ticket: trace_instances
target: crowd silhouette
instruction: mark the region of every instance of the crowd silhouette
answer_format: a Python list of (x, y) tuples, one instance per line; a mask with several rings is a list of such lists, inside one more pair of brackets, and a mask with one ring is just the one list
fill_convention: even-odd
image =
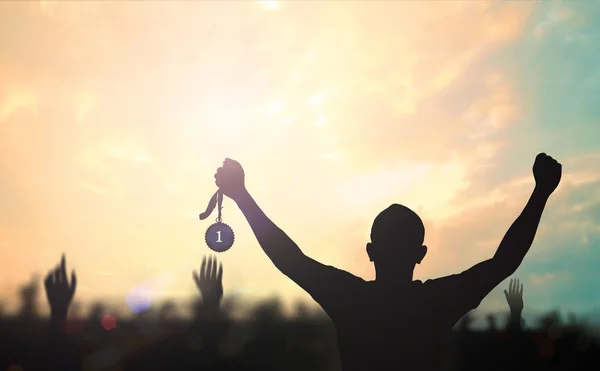
[(219, 191), (234, 200), (248, 221), (261, 247), (277, 268), (311, 295), (325, 313), (313, 313), (300, 304), (294, 317), (283, 316), (279, 300), (266, 301), (255, 306), (251, 320), (234, 320), (223, 300), (223, 267), (214, 256), (204, 256), (199, 269), (191, 274), (200, 296), (194, 302), (192, 320), (178, 315), (176, 302), (166, 302), (153, 314), (151, 310), (142, 311), (125, 321), (109, 314), (102, 303), (94, 303), (85, 319), (75, 299), (78, 278), (74, 270), (68, 275), (66, 256), (44, 277), (43, 286), (50, 311), (48, 319), (38, 314), (39, 278), (34, 277), (20, 289), (21, 305), (16, 315), (0, 317), (1, 345), (0, 366), (5, 370), (292, 370), (590, 370), (600, 368), (598, 342), (571, 313), (568, 323), (562, 323), (559, 312), (553, 312), (541, 318), (537, 327), (527, 327), (523, 320), (524, 288), (519, 279), (511, 278), (504, 292), (509, 311), (506, 325), (499, 325), (496, 316), (488, 314), (486, 330), (472, 330), (473, 311), (494, 288), (515, 273), (532, 244), (545, 206), (561, 179), (561, 164), (543, 152), (536, 157), (533, 167), (535, 186), (528, 202), (500, 243), (494, 256), (461, 273), (422, 282), (413, 278), (413, 270), (426, 256), (425, 227), (417, 214), (405, 206), (393, 204), (375, 217), (365, 255), (376, 269), (376, 280), (366, 281), (347, 272), (320, 263), (305, 255), (293, 241), (267, 217), (245, 188), (245, 174), (240, 164), (228, 158), (214, 176)]

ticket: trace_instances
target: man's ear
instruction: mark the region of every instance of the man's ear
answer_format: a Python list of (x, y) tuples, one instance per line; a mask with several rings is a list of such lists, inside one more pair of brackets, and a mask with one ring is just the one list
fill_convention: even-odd
[(420, 264), (423, 259), (425, 256), (427, 252), (427, 247), (426, 245), (422, 245), (419, 250), (417, 257), (417, 264)]
[(367, 256), (368, 254), (370, 262), (373, 262), (373, 251), (372, 243), (367, 243), (366, 248)]

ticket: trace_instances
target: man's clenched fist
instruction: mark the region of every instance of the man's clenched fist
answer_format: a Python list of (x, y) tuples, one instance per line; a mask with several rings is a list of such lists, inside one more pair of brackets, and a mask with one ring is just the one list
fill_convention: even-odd
[(533, 167), (533, 172), (536, 183), (536, 188), (538, 189), (548, 196), (556, 189), (561, 179), (562, 171), (562, 165), (552, 158), (544, 153), (539, 153), (536, 158)]
[(244, 177), (245, 177), (243, 168), (237, 161), (230, 159), (225, 159), (222, 167), (218, 168), (215, 177), (215, 183), (222, 193), (235, 201), (246, 193)]

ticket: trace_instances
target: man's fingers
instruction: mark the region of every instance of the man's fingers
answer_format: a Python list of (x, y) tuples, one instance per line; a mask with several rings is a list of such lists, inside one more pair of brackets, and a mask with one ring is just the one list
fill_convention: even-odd
[(205, 279), (210, 280), (212, 275), (212, 268), (213, 262), (211, 258), (209, 258), (208, 261), (207, 265), (207, 269)]
[(54, 282), (57, 283), (61, 282), (61, 271), (60, 266), (57, 266), (54, 270), (53, 277), (54, 275)]
[(508, 290), (504, 290), (504, 293), (507, 299), (508, 299), (509, 295), (510, 294), (506, 291)]
[(53, 284), (53, 276), (52, 272), (49, 272), (46, 276), (44, 282), (44, 283), (47, 289), (48, 288)]
[(204, 280), (206, 276), (206, 257), (203, 257), (203, 258), (200, 271), (200, 276), (199, 278), (200, 280)]
[(520, 290), (519, 293), (521, 297), (523, 294), (523, 286), (522, 282), (520, 286)]
[(197, 272), (194, 269), (193, 274), (193, 278), (195, 282), (198, 287), (200, 286), (200, 278)]
[(217, 264), (216, 257), (213, 256), (212, 261), (212, 267), (211, 276), (211, 280), (213, 280), (213, 281), (217, 279)]
[(71, 283), (70, 288), (71, 294), (72, 296), (75, 292), (77, 284), (77, 280), (76, 275), (74, 270), (73, 269), (71, 276)]
[(217, 274), (217, 279), (219, 283), (222, 282), (223, 268), (222, 263), (219, 264), (218, 276)]
[(65, 281), (67, 280), (66, 265), (66, 259), (64, 253), (61, 257), (60, 268), (60, 277), (61, 281)]

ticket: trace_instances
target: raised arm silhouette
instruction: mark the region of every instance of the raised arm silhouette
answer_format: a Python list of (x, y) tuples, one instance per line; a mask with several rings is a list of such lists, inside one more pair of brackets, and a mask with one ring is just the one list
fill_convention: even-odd
[(65, 329), (68, 310), (75, 293), (77, 282), (74, 270), (71, 274), (71, 281), (69, 284), (66, 268), (66, 260), (63, 254), (60, 264), (54, 269), (49, 271), (45, 279), (44, 284), (47, 298), (51, 312), (50, 320), (52, 325), (60, 329), (61, 331)]
[(522, 322), (522, 312), (524, 307), (523, 296), (523, 284), (517, 279), (510, 279), (509, 284), (509, 289), (504, 291), (505, 296), (510, 309), (510, 316), (508, 324), (509, 329), (519, 331), (521, 330)]
[(193, 277), (197, 287), (201, 293), (202, 299), (201, 308), (206, 314), (213, 315), (218, 314), (221, 301), (223, 297), (223, 288), (222, 283), (223, 269), (222, 264), (217, 265), (216, 257), (204, 257), (202, 261), (201, 267), (199, 272), (195, 271), (193, 273)]
[(67, 273), (65, 256), (63, 254), (59, 265), (49, 271), (44, 281), (46, 295), (50, 309), (50, 329), (44, 350), (48, 356), (45, 360), (47, 369), (57, 369), (73, 371), (81, 369), (81, 358), (76, 345), (73, 340), (67, 333), (67, 319), (69, 308), (72, 302), (75, 292), (77, 283), (76, 275), (72, 270), (70, 282), (69, 282)]
[(216, 369), (220, 358), (218, 349), (221, 338), (227, 328), (227, 324), (221, 313), (220, 307), (223, 296), (223, 287), (222, 283), (223, 271), (222, 263), (217, 264), (217, 260), (214, 256), (206, 257), (203, 258), (199, 272), (193, 271), (193, 277), (196, 285), (201, 295), (202, 299), (197, 309), (197, 314), (196, 323), (193, 327), (194, 332), (202, 338), (204, 344), (202, 353), (196, 353), (196, 359), (199, 369)]
[(524, 306), (523, 295), (523, 284), (517, 279), (510, 279), (508, 290), (503, 290), (510, 309), (509, 319), (506, 328), (509, 334), (506, 350), (506, 358), (510, 360), (509, 365), (511, 370), (530, 370), (534, 368), (532, 362), (532, 350), (530, 342), (527, 335), (523, 330), (523, 323), (522, 314)]
[(547, 200), (558, 185), (561, 177), (561, 165), (551, 157), (541, 153), (536, 157), (533, 169), (536, 185), (525, 208), (509, 229), (493, 257), (476, 265), (462, 273), (423, 282), (412, 279), (415, 265), (421, 263), (428, 250), (424, 243), (425, 228), (419, 216), (403, 205), (393, 204), (376, 216), (371, 231), (371, 241), (366, 244), (366, 252), (376, 271), (376, 280), (366, 281), (347, 272), (320, 263), (305, 255), (290, 237), (268, 218), (245, 188), (245, 175), (240, 163), (227, 158), (215, 174), (216, 184), (223, 193), (235, 201), (248, 221), (261, 247), (276, 267), (310, 294), (328, 314), (335, 326), (343, 370), (435, 370), (440, 368), (444, 347), (449, 339), (453, 325), (467, 312), (477, 307), (489, 292), (518, 268), (533, 242)]

